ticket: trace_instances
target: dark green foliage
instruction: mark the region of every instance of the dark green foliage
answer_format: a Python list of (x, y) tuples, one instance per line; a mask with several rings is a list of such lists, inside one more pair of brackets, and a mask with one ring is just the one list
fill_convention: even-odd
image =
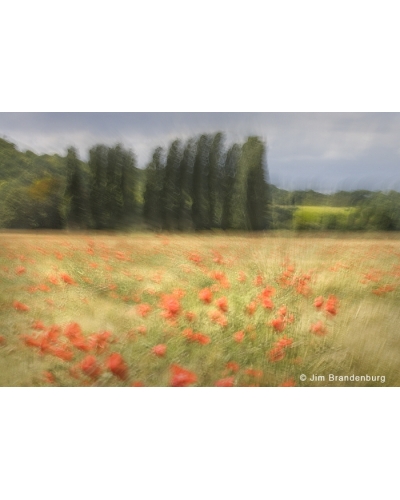
[(107, 162), (108, 148), (103, 145), (97, 145), (90, 150), (89, 155), (89, 165), (91, 174), (90, 181), (91, 188), (90, 195), (90, 203), (92, 222), (93, 228), (98, 229), (106, 228), (107, 218), (105, 207), (105, 202), (107, 190)]
[(206, 229), (208, 224), (207, 195), (207, 185), (205, 175), (209, 159), (210, 137), (204, 134), (198, 139), (193, 171), (192, 182), (192, 219), (195, 230), (199, 230)]
[(222, 133), (218, 132), (213, 136), (209, 153), (209, 160), (206, 166), (207, 168), (206, 173), (207, 185), (208, 215), (206, 225), (209, 229), (221, 226), (220, 225), (220, 218), (217, 213), (217, 205), (221, 195), (221, 187), (220, 183), (222, 166), (221, 167), (222, 145), (224, 138)]
[(144, 195), (143, 212), (143, 216), (146, 223), (156, 228), (160, 228), (162, 224), (162, 214), (161, 195), (164, 182), (163, 175), (164, 177), (163, 155), (163, 151), (161, 147), (157, 147), (153, 154), (152, 161), (146, 166), (146, 179)]
[(67, 179), (64, 197), (66, 202), (66, 223), (68, 228), (77, 228), (81, 229), (87, 227), (86, 195), (83, 183), (81, 170), (76, 149), (70, 146), (67, 153), (66, 165), (67, 173)]
[(178, 220), (179, 200), (178, 171), (182, 155), (181, 150), (181, 143), (179, 139), (173, 141), (169, 149), (164, 172), (163, 185), (161, 193), (162, 219), (162, 228), (168, 230), (176, 229)]
[(191, 209), (192, 199), (190, 195), (191, 191), (191, 180), (193, 165), (195, 154), (195, 141), (191, 139), (187, 142), (181, 160), (179, 164), (177, 180), (178, 203), (177, 216), (177, 227), (180, 231), (191, 228), (192, 224), (191, 219)]
[(232, 203), (233, 197), (233, 190), (237, 173), (237, 168), (241, 152), (240, 146), (238, 144), (234, 144), (227, 152), (222, 172), (221, 185), (222, 210), (221, 225), (222, 229), (233, 229), (233, 212), (234, 208)]

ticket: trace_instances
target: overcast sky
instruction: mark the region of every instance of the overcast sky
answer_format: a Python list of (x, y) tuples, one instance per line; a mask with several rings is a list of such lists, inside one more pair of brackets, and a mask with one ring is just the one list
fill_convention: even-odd
[(400, 113), (188, 113), (0, 113), (0, 136), (15, 143), (20, 150), (29, 149), (39, 154), (48, 153), (65, 154), (67, 146), (73, 145), (77, 148), (82, 159), (86, 159), (91, 146), (100, 143), (111, 145), (119, 141), (136, 153), (139, 167), (143, 168), (149, 160), (155, 147), (159, 145), (167, 148), (171, 141), (177, 137), (184, 139), (202, 133), (222, 131), (226, 133), (226, 145), (243, 140), (249, 135), (258, 135), (267, 142), (267, 163), (270, 181), (281, 188), (309, 188), (326, 192), (341, 189), (400, 189)]

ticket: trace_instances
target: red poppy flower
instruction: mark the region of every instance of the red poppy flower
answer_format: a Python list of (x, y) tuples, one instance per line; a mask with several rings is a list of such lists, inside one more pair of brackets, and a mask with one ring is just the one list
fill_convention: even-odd
[(233, 336), (234, 340), (239, 343), (241, 343), (243, 340), (245, 335), (244, 331), (237, 331)]
[(164, 357), (166, 353), (167, 349), (167, 346), (164, 344), (160, 344), (155, 346), (152, 348), (152, 353), (159, 357)]
[(227, 369), (236, 373), (240, 368), (238, 363), (231, 361), (226, 364), (226, 367)]
[(30, 309), (29, 306), (18, 301), (14, 301), (13, 304), (13, 306), (16, 310), (21, 311), (28, 311)]
[(233, 387), (234, 383), (234, 378), (235, 377), (232, 376), (221, 379), (220, 379), (215, 383), (215, 387)]
[(149, 304), (145, 303), (141, 304), (140, 303), (137, 307), (137, 311), (140, 316), (142, 317), (146, 317), (149, 313), (151, 311), (151, 307)]
[(274, 347), (268, 353), (270, 361), (273, 362), (281, 361), (285, 356), (285, 352), (283, 348), (279, 347)]
[(4, 336), (0, 335), (0, 345), (4, 345), (6, 344), (6, 340)]
[(292, 378), (285, 380), (281, 385), (280, 383), (280, 387), (292, 387), (296, 386), (295, 380)]
[(260, 378), (263, 376), (263, 372), (262, 370), (250, 369), (246, 369), (245, 372), (247, 375), (256, 378)]
[(65, 346), (49, 346), (47, 349), (48, 352), (53, 355), (65, 361), (71, 361), (73, 357), (73, 353)]
[(97, 360), (94, 356), (90, 355), (87, 355), (81, 362), (79, 366), (84, 374), (94, 379), (96, 379), (100, 376), (102, 371), (100, 366), (98, 365)]
[(74, 285), (76, 285), (76, 283), (71, 276), (70, 276), (66, 273), (62, 273), (60, 276), (62, 280), (63, 281), (67, 284)]
[(247, 314), (252, 315), (253, 315), (255, 311), (257, 308), (257, 303), (253, 301), (254, 302), (252, 302), (246, 306), (246, 310)]
[(22, 275), (21, 274), (25, 273), (26, 270), (24, 266), (19, 266), (15, 269), (15, 273), (18, 275)]
[(227, 312), (228, 309), (228, 305), (227, 298), (224, 296), (218, 299), (217, 298), (216, 304), (219, 309), (224, 312)]
[(323, 321), (319, 321), (316, 323), (311, 325), (310, 330), (313, 333), (319, 336), (323, 336), (327, 333), (326, 326), (321, 322)]
[(128, 373), (128, 367), (122, 357), (119, 353), (113, 353), (108, 357), (106, 364), (107, 368), (116, 376), (122, 380), (126, 380)]
[(53, 374), (51, 372), (47, 371), (46, 370), (43, 374), (45, 381), (51, 384), (53, 384), (55, 382), (55, 378)]
[(200, 291), (198, 297), (199, 295), (200, 301), (201, 299), (204, 303), (209, 304), (212, 302), (212, 293), (210, 289), (208, 288), (204, 288), (204, 289)]
[(274, 329), (274, 330), (278, 332), (282, 332), (285, 328), (285, 324), (284, 320), (280, 317), (272, 320), (270, 324)]
[(164, 310), (164, 317), (166, 317), (170, 319), (175, 318), (180, 313), (181, 307), (179, 300), (173, 295), (164, 295), (161, 302), (161, 306)]
[(317, 297), (314, 301), (314, 306), (317, 308), (321, 308), (324, 302), (324, 298), (321, 296)]
[(45, 330), (46, 328), (44, 324), (39, 320), (37, 320), (33, 323), (32, 327), (33, 329), (38, 330)]
[(197, 382), (197, 375), (194, 373), (178, 365), (174, 364), (170, 367), (171, 373), (171, 387), (182, 387), (187, 386), (193, 384)]
[(332, 315), (336, 315), (337, 313), (338, 300), (334, 295), (330, 295), (326, 303), (325, 307), (325, 311)]
[(275, 346), (281, 348), (283, 348), (291, 346), (293, 344), (293, 340), (292, 338), (288, 338), (285, 336), (284, 336), (275, 343)]

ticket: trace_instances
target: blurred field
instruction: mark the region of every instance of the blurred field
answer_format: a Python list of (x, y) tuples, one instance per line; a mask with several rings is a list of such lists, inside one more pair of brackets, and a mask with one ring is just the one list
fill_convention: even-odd
[[(305, 233), (298, 238), (292, 232), (271, 233), (264, 235), (232, 234), (177, 235), (40, 232), (13, 233), (4, 231), (0, 236), (0, 386), (282, 386), (400, 386), (400, 235), (383, 233), (370, 235)], [(328, 381), (329, 373), (338, 376), (384, 376), (386, 381)], [(326, 380), (310, 381), (312, 375), (324, 376)], [(300, 374), (305, 374), (308, 380), (300, 381)]]

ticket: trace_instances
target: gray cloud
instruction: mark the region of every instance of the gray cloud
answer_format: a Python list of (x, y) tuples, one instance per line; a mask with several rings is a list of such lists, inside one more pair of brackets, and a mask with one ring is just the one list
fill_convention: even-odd
[(373, 189), (400, 189), (400, 145), (398, 140), (400, 128), (400, 113), (0, 113), (0, 135), (16, 143), (20, 149), (30, 149), (40, 154), (57, 152), (64, 155), (67, 145), (75, 145), (79, 150), (82, 158), (86, 158), (88, 149), (96, 143), (114, 144), (119, 141), (136, 152), (140, 168), (149, 161), (153, 149), (159, 145), (166, 148), (175, 137), (185, 139), (203, 132), (211, 133), (220, 130), (226, 132), (227, 144), (237, 141), (242, 141), (249, 135), (258, 135), (268, 142), (267, 162), (271, 181), (282, 187), (314, 188), (326, 191), (340, 189), (368, 188)]

